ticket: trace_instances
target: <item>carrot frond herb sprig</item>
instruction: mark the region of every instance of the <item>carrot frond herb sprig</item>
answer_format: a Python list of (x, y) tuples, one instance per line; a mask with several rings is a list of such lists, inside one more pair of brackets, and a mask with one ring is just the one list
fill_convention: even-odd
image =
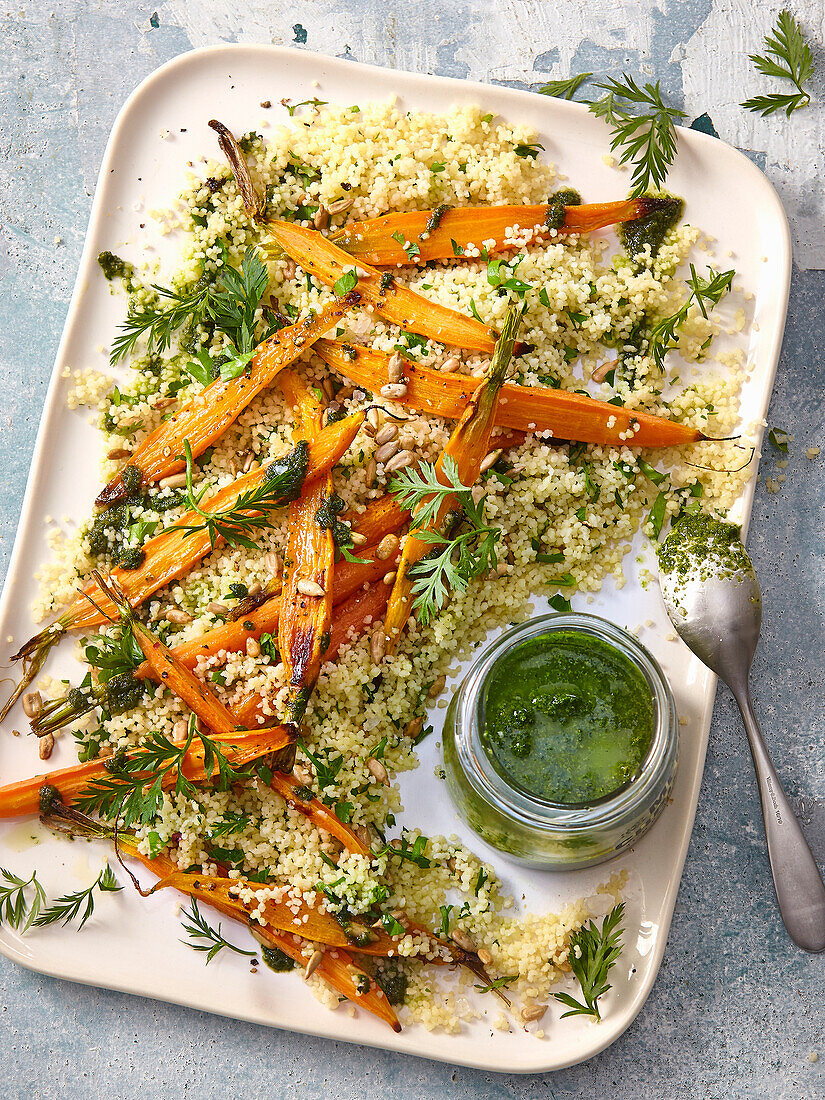
[(601, 1020), (598, 999), (611, 988), (607, 981), (608, 974), (615, 964), (622, 950), (620, 939), (623, 933), (621, 923), (624, 913), (624, 904), (620, 903), (607, 914), (600, 929), (592, 920), (571, 936), (569, 959), (572, 972), (580, 983), (584, 1004), (566, 993), (558, 992), (551, 994), (570, 1009), (561, 1018), (573, 1015), (589, 1015)]
[(658, 322), (651, 331), (648, 340), (648, 351), (653, 357), (658, 368), (663, 370), (665, 355), (678, 346), (678, 333), (685, 323), (691, 306), (695, 304), (701, 312), (703, 317), (708, 318), (706, 304), (716, 306), (730, 289), (736, 273), (732, 270), (720, 273), (709, 267), (708, 278), (700, 276), (692, 263), (687, 284), (690, 290), (689, 296), (678, 310)]
[(272, 523), (269, 513), (274, 509), (279, 508), (299, 495), (308, 464), (308, 444), (302, 441), (286, 456), (271, 463), (262, 481), (257, 485), (242, 492), (230, 507), (211, 512), (201, 508), (201, 501), (208, 488), (194, 489), (194, 461), (189, 443), (185, 440), (186, 484), (184, 502), (187, 508), (202, 518), (197, 522), (175, 525), (171, 529), (184, 531), (187, 535), (206, 530), (213, 550), (221, 537), (230, 545), (255, 550), (256, 545), (251, 536), (270, 527)]
[(539, 93), (556, 98), (571, 100), (580, 86), (593, 76), (593, 72), (584, 72), (565, 79), (559, 79), (551, 80), (545, 85), (539, 89)]
[[(112, 343), (111, 364), (115, 363), (133, 351), (140, 337), (146, 337), (149, 352), (163, 352), (170, 347), (174, 333), (187, 325), (194, 326), (209, 321), (232, 342), (237, 356), (250, 358), (255, 341), (255, 314), (269, 282), (268, 269), (252, 247), (245, 252), (239, 271), (226, 263), (213, 283), (202, 287), (200, 279), (193, 288), (179, 291), (152, 284), (157, 300), (130, 312), (120, 327), (121, 331)], [(239, 374), (245, 364), (235, 364)]]
[[(476, 503), (473, 499), (472, 487), (461, 483), (455, 460), (445, 455), (441, 472), (448, 484), (440, 479), (434, 463), (420, 463), (419, 468), (402, 470), (392, 481), (389, 488), (401, 505), (412, 512), (416, 527), (416, 537), (431, 545), (431, 551), (413, 566), (410, 573), (416, 598), (413, 604), (423, 625), (444, 607), (450, 591), (463, 592), (473, 578), (484, 574), (498, 565), (495, 548), (501, 536), (500, 528), (486, 525), (484, 516), (485, 496)], [(455, 496), (460, 507), (451, 531), (445, 534), (428, 527), (435, 521), (445, 499)]]
[(253, 957), (259, 952), (242, 949), (224, 938), (222, 934), (222, 926), (219, 921), (217, 928), (212, 927), (201, 913), (196, 898), (191, 896), (191, 910), (182, 909), (182, 924), (190, 939), (180, 941), (194, 950), (207, 953), (206, 965), (225, 947), (240, 955)]
[[(0, 882), (0, 925), (5, 924), (23, 935), (35, 923), (46, 903), (45, 892), (34, 871), (27, 880), (4, 868), (0, 868), (0, 876), (4, 881)], [(33, 895), (30, 899), (26, 893), (33, 890)]]
[(779, 92), (755, 96), (739, 104), (749, 110), (760, 113), (764, 117), (784, 108), (788, 118), (795, 110), (803, 108), (810, 103), (810, 95), (803, 85), (814, 74), (815, 66), (813, 54), (798, 23), (789, 11), (782, 10), (772, 31), (764, 40), (765, 56), (754, 54), (749, 57), (761, 75), (789, 80), (795, 85), (797, 91), (785, 93)]
[(622, 150), (620, 163), (633, 162), (632, 197), (641, 196), (652, 188), (660, 188), (675, 157), (677, 148), (676, 121), (685, 116), (683, 112), (664, 103), (658, 80), (654, 85), (647, 81), (641, 86), (631, 77), (624, 73), (620, 79), (610, 78), (594, 85), (606, 93), (600, 99), (588, 102), (591, 112), (604, 119), (612, 129), (611, 150)]
[(119, 893), (123, 888), (118, 882), (108, 862), (106, 867), (100, 872), (96, 880), (87, 888), (58, 898), (33, 921), (33, 926), (42, 927), (61, 921), (65, 927), (79, 916), (83, 907), (83, 911), (77, 930), (81, 930), (94, 912), (95, 904), (95, 891), (98, 890), (103, 893)]

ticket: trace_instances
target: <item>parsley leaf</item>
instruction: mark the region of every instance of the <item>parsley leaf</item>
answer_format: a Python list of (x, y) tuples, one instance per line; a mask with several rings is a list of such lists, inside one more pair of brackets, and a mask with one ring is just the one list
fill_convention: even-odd
[(765, 56), (754, 54), (749, 57), (761, 75), (790, 80), (798, 90), (791, 93), (775, 93), (755, 96), (739, 104), (749, 110), (760, 113), (764, 117), (784, 108), (788, 118), (795, 110), (808, 106), (811, 96), (802, 85), (813, 75), (815, 68), (814, 57), (798, 23), (789, 11), (782, 10), (772, 31), (764, 40)]
[(614, 965), (622, 950), (619, 940), (623, 931), (621, 923), (624, 912), (624, 904), (620, 903), (607, 914), (600, 929), (592, 920), (572, 935), (569, 957), (570, 966), (581, 987), (584, 1003), (577, 1001), (569, 994), (557, 992), (551, 995), (570, 1009), (561, 1018), (577, 1014), (593, 1016), (601, 1020), (598, 1004), (598, 999), (612, 987), (607, 982), (607, 975)]

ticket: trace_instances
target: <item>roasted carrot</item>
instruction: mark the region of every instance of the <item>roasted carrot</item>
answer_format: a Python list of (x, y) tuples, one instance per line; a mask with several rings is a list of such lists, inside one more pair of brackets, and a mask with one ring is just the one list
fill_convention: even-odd
[[(191, 887), (197, 882), (205, 882), (202, 876), (192, 876), (188, 879), (169, 880), (181, 872), (166, 854), (150, 857), (141, 852), (133, 834), (123, 831), (115, 835), (113, 830), (71, 810), (67, 812), (61, 807), (46, 811), (42, 819), (49, 826), (91, 837), (116, 840), (119, 853), (138, 861), (160, 880), (156, 887), (172, 886), (189, 897), (195, 896), (202, 902), (226, 916), (243, 924), (257, 941), (263, 945), (277, 948), (301, 965), (307, 962), (304, 952), (306, 940), (293, 933), (285, 934), (251, 919), (236, 899), (226, 900), (220, 892), (205, 890), (196, 895)], [(378, 983), (370, 980), (368, 986), (352, 954), (342, 948), (325, 953), (314, 973), (338, 992), (398, 1031), (402, 1029), (397, 1016)], [(418, 928), (410, 922), (409, 928)]]
[[(278, 635), (279, 654), (286, 670), (290, 697), (290, 717), (297, 725), (302, 721), (310, 695), (319, 674), (323, 652), (328, 644), (332, 611), (335, 544), (332, 528), (333, 516), (325, 526), (321, 519), (322, 511), (332, 499), (334, 493), (333, 476), (329, 473), (304, 490), (299, 498), (290, 504), (287, 549), (285, 560)], [(281, 385), (288, 403), (294, 408), (299, 427), (295, 433), (311, 439), (321, 430), (324, 408), (302, 378), (290, 371), (281, 376)]]
[(154, 677), (186, 705), (205, 725), (212, 733), (229, 736), (241, 727), (232, 713), (218, 698), (216, 694), (183, 663), (174, 654), (159, 638), (135, 618), (132, 608), (119, 586), (95, 570), (92, 575), (98, 587), (116, 607), (124, 626), (128, 627), (154, 673)]
[[(545, 387), (533, 387), (504, 383), (496, 412), (495, 425), (527, 432), (551, 432), (554, 438), (587, 443), (648, 448), (680, 445), (705, 440), (705, 436), (696, 429), (640, 410), (629, 410), (576, 393)], [(463, 413), (477, 380), (463, 375), (446, 373), (406, 360), (404, 366), (405, 395), (394, 400), (427, 414), (457, 421)], [(314, 350), (333, 369), (353, 382), (377, 393), (388, 380), (390, 355), (361, 346), (351, 348), (330, 340), (319, 340)]]
[[(281, 898), (269, 897), (262, 903), (244, 900), (239, 896), (242, 892), (260, 890), (260, 885), (239, 879), (204, 875), (176, 870), (156, 884), (151, 892), (170, 887), (239, 914), (244, 914), (260, 906), (261, 911), (256, 919), (261, 925), (284, 934), (293, 934), (332, 949), (349, 949), (361, 955), (376, 957), (393, 957), (397, 952), (398, 939), (391, 936), (379, 926), (370, 927), (353, 918), (346, 931), (334, 914), (327, 910), (324, 895), (317, 892), (311, 904), (302, 894), (296, 897), (285, 887)], [(427, 941), (428, 956), (426, 961), (438, 965), (463, 962), (468, 954), (456, 945), (435, 936), (424, 926), (408, 922), (402, 912), (396, 919), (407, 932), (407, 927)]]
[[(488, 453), (500, 394), (511, 360), (523, 307), (511, 306), (506, 317), (501, 336), (497, 342), (488, 373), (471, 396), (443, 451), (439, 456), (435, 469), (439, 481), (448, 487), (451, 483), (445, 472), (445, 462), (448, 458), (454, 461), (461, 484), (473, 486), (478, 478), (482, 461)], [(413, 579), (410, 571), (432, 548), (432, 544), (417, 536), (426, 529), (441, 534), (445, 534), (450, 516), (457, 510), (457, 500), (454, 494), (445, 494), (435, 516), (423, 527), (414, 526), (405, 541), (388, 606), (384, 626), (388, 654), (393, 653), (413, 607)]]
[[(360, 300), (360, 295), (353, 291), (328, 305), (316, 315), (312, 315), (277, 333), (259, 348), (243, 374), (233, 379), (217, 378), (148, 436), (130, 457), (127, 464), (138, 471), (143, 484), (150, 484), (185, 468), (184, 443), (188, 442), (193, 457), (199, 456), (219, 438), (259, 393), (266, 388), (280, 371), (299, 357), (320, 337), (336, 325)], [(95, 504), (105, 508), (128, 494), (120, 471), (99, 494)]]
[[(188, 523), (197, 524), (201, 518), (194, 512), (188, 512), (174, 528), (165, 530), (148, 541), (143, 548), (144, 559), (136, 569), (115, 568), (112, 572), (133, 607), (137, 607), (156, 591), (186, 574), (204, 557), (224, 541), (216, 537), (214, 547), (206, 530), (187, 532), (181, 528)], [(261, 484), (274, 469), (291, 462), (305, 485), (325, 474), (338, 460), (354, 439), (364, 419), (364, 413), (359, 412), (329, 426), (302, 451), (305, 461), (296, 462), (301, 453), (297, 447), (291, 455), (238, 479), (201, 504), (201, 508), (215, 511), (232, 506), (244, 492)], [(0, 721), (37, 674), (50, 650), (67, 631), (90, 629), (104, 624), (116, 612), (113, 606), (92, 582), (87, 585), (53, 623), (27, 642), (11, 659), (23, 662), (23, 676), (0, 712)], [(289, 492), (282, 501), (285, 505), (293, 494)], [(302, 484), (298, 475), (296, 488)]]
[[(325, 663), (333, 661), (343, 645), (350, 644), (374, 623), (381, 621), (385, 612), (391, 589), (382, 579), (355, 594), (337, 608), (332, 624), (330, 644), (324, 656)], [(397, 552), (393, 556), (380, 564), (389, 572), (396, 568), (401, 552)]]
[(377, 266), (421, 264), (437, 260), (452, 260), (474, 248), (480, 250), (483, 244), (490, 256), (517, 247), (511, 243), (514, 227), (521, 232), (533, 231), (535, 241), (545, 240), (553, 231), (566, 234), (588, 232), (646, 216), (674, 200), (649, 196), (607, 203), (565, 206), (563, 223), (557, 226), (552, 221), (558, 212), (554, 205), (465, 207), (396, 213), (346, 225), (330, 238), (357, 261)]
[[(225, 622), (197, 638), (182, 643), (172, 648), (173, 654), (189, 668), (194, 668), (200, 657), (207, 657), (222, 651), (235, 652), (242, 650), (249, 638), (259, 639), (262, 634), (277, 634), (280, 616), (281, 596), (274, 596), (265, 603), (236, 621)], [(333, 607), (341, 606), (341, 613), (348, 606), (353, 594), (381, 579), (393, 565), (393, 560), (384, 560), (377, 557), (377, 546), (358, 549), (358, 556), (367, 563), (342, 561), (336, 564), (333, 582)], [(335, 616), (331, 626), (332, 642), (323, 659), (330, 660), (330, 652), (338, 634), (342, 619), (340, 613)], [(155, 679), (149, 664), (145, 662), (134, 671), (135, 678)], [(390, 533), (409, 519), (409, 514), (398, 509), (400, 519), (398, 525), (383, 534)]]
[[(426, 299), (365, 264), (359, 264), (357, 289), (365, 302), (373, 306), (379, 315), (393, 324), (436, 341), (487, 354), (492, 353), (496, 337), (494, 330), (473, 318)], [(348, 270), (353, 268), (353, 258), (321, 234), (294, 224), (274, 220), (267, 225), (275, 241), (302, 269), (330, 287)]]
[(324, 830), (337, 838), (349, 852), (365, 856), (369, 850), (359, 839), (352, 829), (338, 818), (334, 811), (304, 789), (301, 783), (293, 776), (281, 771), (274, 771), (270, 785), (290, 806), (294, 810), (306, 816), (316, 827)]
[[(98, 759), (42, 774), (0, 787), (0, 818), (9, 818), (38, 812), (41, 790), (45, 787), (54, 787), (65, 802), (69, 802), (97, 779), (106, 779), (109, 775), (106, 760)], [(291, 743), (293, 733), (284, 726), (233, 732), (228, 739), (217, 734), (214, 739), (221, 744), (221, 750), (231, 766), (238, 768), (284, 748)], [(212, 777), (207, 775), (202, 744), (195, 737), (183, 761), (181, 771), (191, 782), (200, 782)], [(174, 785), (176, 780), (175, 769), (171, 769), (164, 785)], [(174, 742), (179, 749), (185, 742)]]

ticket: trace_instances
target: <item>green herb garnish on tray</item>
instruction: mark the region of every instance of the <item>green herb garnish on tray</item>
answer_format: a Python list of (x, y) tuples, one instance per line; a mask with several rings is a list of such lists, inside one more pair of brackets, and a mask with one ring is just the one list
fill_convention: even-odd
[(620, 903), (611, 910), (604, 919), (600, 930), (592, 920), (572, 935), (569, 959), (572, 971), (582, 987), (583, 1004), (567, 993), (557, 992), (551, 995), (568, 1007), (569, 1011), (562, 1014), (562, 1018), (573, 1015), (589, 1015), (601, 1020), (598, 999), (611, 988), (606, 978), (621, 953), (620, 939), (623, 932), (621, 921), (624, 914), (624, 903)]
[(803, 108), (810, 103), (810, 95), (803, 85), (814, 74), (815, 66), (813, 54), (794, 16), (786, 9), (779, 13), (773, 31), (764, 38), (765, 56), (754, 54), (749, 57), (761, 75), (789, 80), (795, 85), (797, 91), (785, 93), (779, 92), (754, 96), (740, 104), (751, 111), (760, 113), (764, 117), (784, 108), (788, 118), (796, 110)]

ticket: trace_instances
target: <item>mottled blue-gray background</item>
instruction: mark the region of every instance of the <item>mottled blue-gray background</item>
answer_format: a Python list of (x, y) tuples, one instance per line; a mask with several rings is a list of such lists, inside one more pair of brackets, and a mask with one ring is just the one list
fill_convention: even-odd
[[(376, 0), (257, 0), (233, 6), (224, 0), (172, 0), (155, 8), (122, 0), (92, 3), (27, 1), (1, 12), (0, 279), (2, 283), (0, 438), (0, 563), (7, 563), (45, 390), (77, 267), (98, 165), (111, 124), (126, 94), (156, 66), (194, 45), (235, 40), (273, 41), (418, 71), (531, 86), (576, 68), (654, 74), (691, 118), (708, 110), (722, 137), (745, 148), (773, 179), (791, 215), (797, 254), (786, 337), (769, 420), (794, 434), (782, 492), (767, 494), (764, 475), (778, 472), (770, 455), (764, 459), (749, 542), (765, 591), (766, 625), (755, 669), (755, 692), (781, 775), (800, 809), (819, 858), (825, 858), (825, 776), (822, 540), (825, 526), (824, 457), (810, 462), (803, 453), (814, 444), (825, 449), (821, 373), (825, 255), (820, 178), (825, 120), (816, 100), (805, 115), (763, 123), (735, 105), (755, 88), (747, 61), (779, 5), (727, 0), (590, 0), (467, 0), (406, 4)], [(5, 1097), (242, 1096), (360, 1098), (489, 1097), (634, 1098), (805, 1098), (825, 1095), (825, 958), (809, 957), (790, 946), (775, 911), (751, 771), (731, 699), (720, 694), (698, 815), (662, 972), (641, 1016), (614, 1046), (586, 1065), (545, 1077), (498, 1076), (284, 1033), (33, 975), (0, 958), (0, 1092)], [(795, 7), (808, 24), (822, 60), (822, 0), (801, 0)]]

